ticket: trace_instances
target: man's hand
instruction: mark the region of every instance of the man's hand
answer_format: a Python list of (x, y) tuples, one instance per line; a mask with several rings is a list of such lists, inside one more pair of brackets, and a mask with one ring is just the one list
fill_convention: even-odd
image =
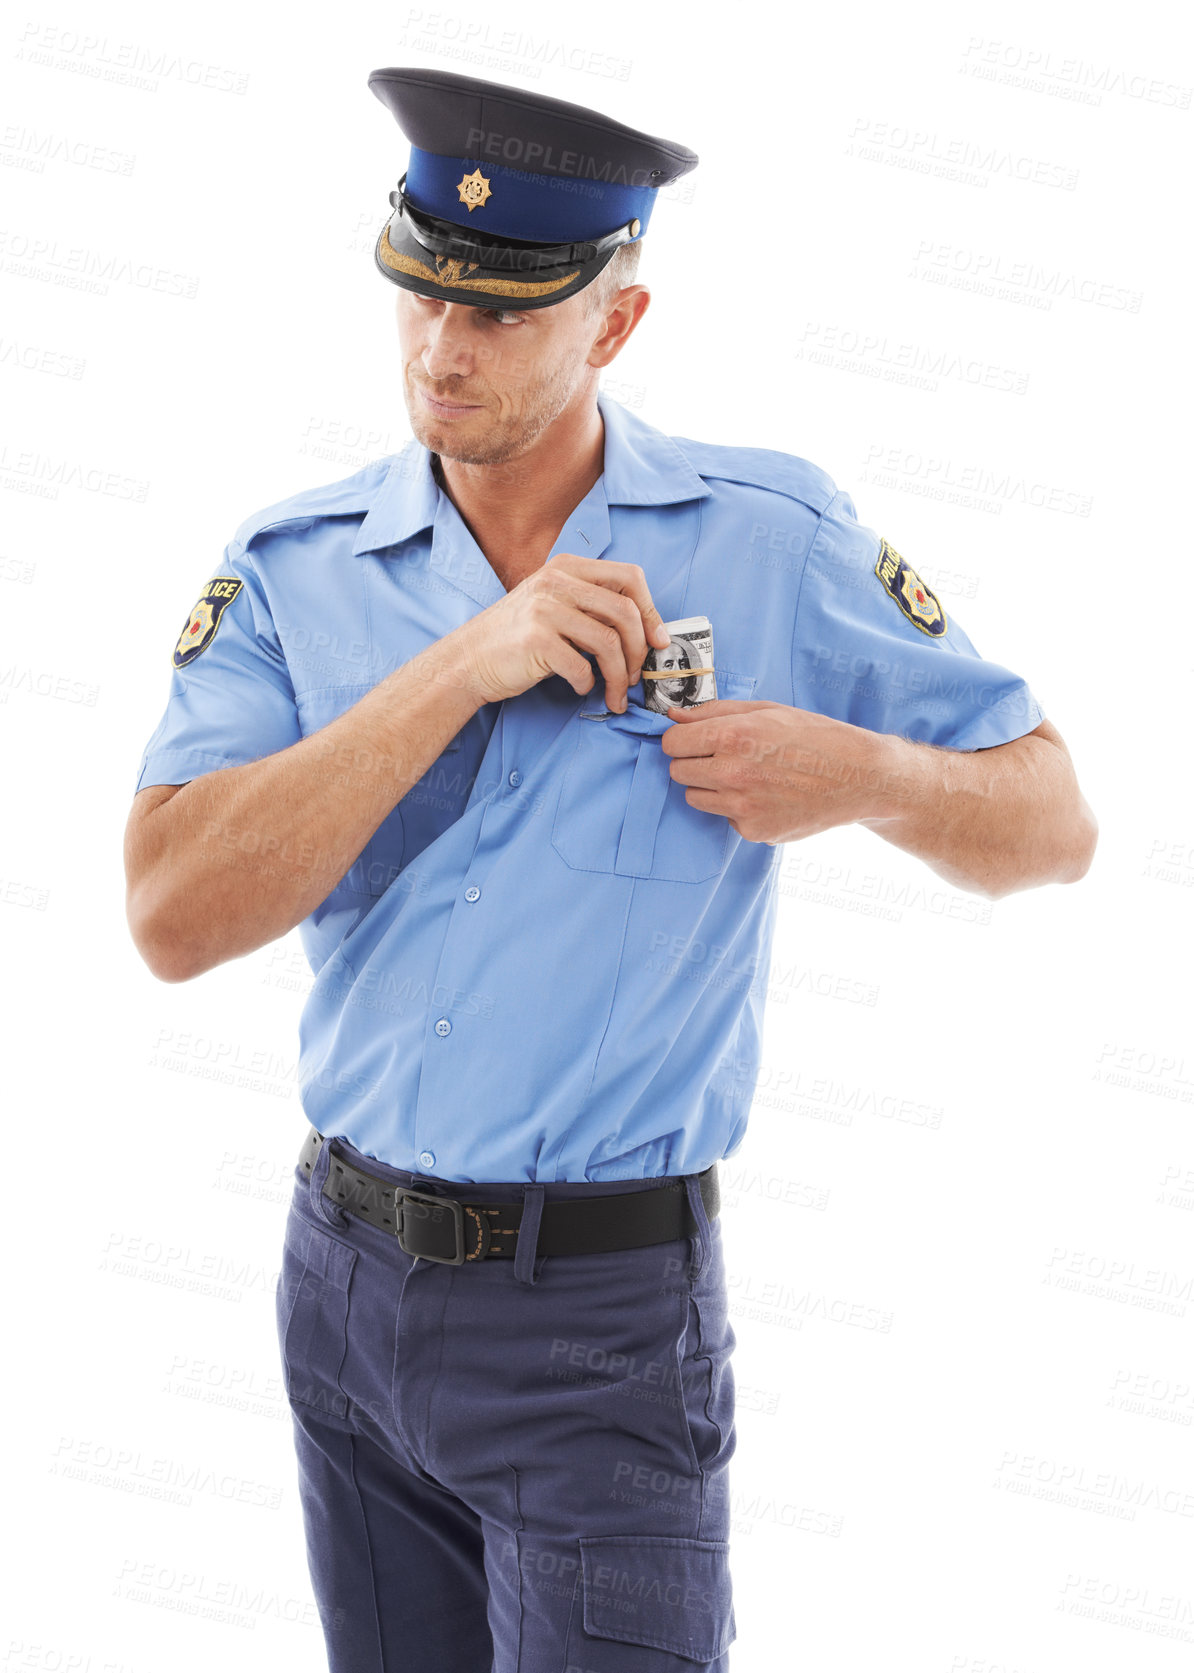
[(771, 844), (797, 839), (871, 815), (892, 792), (890, 740), (887, 736), (778, 702), (719, 699), (687, 709), (671, 706), (668, 717), (677, 723), (660, 738), (665, 752), (672, 757), (671, 778), (687, 786), (686, 799), (696, 809), (724, 815), (743, 839)]
[(561, 675), (582, 696), (596, 683), (592, 667), (582, 652), (593, 653), (606, 683), (606, 707), (621, 712), (626, 706), (626, 690), (637, 681), (649, 648), (667, 646), (670, 638), (652, 601), (643, 570), (637, 565), (560, 553), (517, 584), (502, 598), (441, 640), (453, 645), (462, 659), (466, 676), (482, 703), (518, 695), (551, 674)]
[(687, 710), (669, 709), (674, 725), (661, 736), (673, 779), (688, 786), (685, 800), (698, 809), (725, 815), (742, 838), (772, 845), (857, 821), (894, 845), (918, 856), (949, 883), (993, 899), (1044, 883), (1077, 881), (1088, 872), (1097, 842), (1098, 824), (1080, 791), (1064, 741), (1049, 721), (1009, 742), (975, 750), (960, 750), (870, 731), (805, 710), (769, 701), (719, 700)]

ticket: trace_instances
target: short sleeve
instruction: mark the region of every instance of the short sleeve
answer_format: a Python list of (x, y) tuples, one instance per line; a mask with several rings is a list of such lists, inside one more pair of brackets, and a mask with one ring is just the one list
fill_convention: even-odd
[(262, 584), (245, 549), (235, 539), (226, 549), (221, 569), (207, 581), (170, 654), (171, 676), (166, 709), (141, 758), (136, 791), (155, 784), (181, 784), (208, 772), (257, 760), (298, 742), (302, 736), (293, 687)]
[(794, 704), (867, 729), (966, 751), (1004, 744), (1037, 728), (1045, 715), (1024, 679), (1002, 665), (983, 658), (952, 615), (912, 567), (888, 542), (858, 523), (850, 496), (839, 491), (823, 514), (805, 566), (796, 613), (793, 648)]

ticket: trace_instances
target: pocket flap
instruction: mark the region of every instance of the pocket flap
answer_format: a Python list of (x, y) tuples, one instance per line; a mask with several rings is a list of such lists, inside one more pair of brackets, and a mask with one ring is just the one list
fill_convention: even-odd
[(286, 1224), (284, 1256), (277, 1291), (277, 1313), (286, 1393), (291, 1402), (318, 1409), (327, 1421), (336, 1427), (348, 1421), (349, 1397), (339, 1381), (346, 1355), (350, 1281), (357, 1259), (357, 1250), (307, 1221), (292, 1202)]
[(585, 1630), (593, 1636), (666, 1650), (695, 1662), (708, 1662), (722, 1655), (736, 1636), (728, 1556), (728, 1542), (650, 1536), (581, 1538)]
[(358, 1252), (297, 1214), (288, 1214), (284, 1230), (284, 1245), (303, 1264), (307, 1274), (338, 1291), (347, 1292)]

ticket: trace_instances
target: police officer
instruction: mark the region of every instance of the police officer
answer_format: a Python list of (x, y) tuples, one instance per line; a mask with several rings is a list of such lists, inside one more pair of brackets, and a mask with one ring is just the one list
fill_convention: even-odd
[[(303, 1108), (311, 1124), (299, 1158), (276, 1303), (311, 1570), (332, 1669), (516, 1673), (723, 1673), (735, 1631), (727, 1553), (734, 1401), (716, 1167), (743, 1139), (757, 1067), (780, 842), (859, 820), (969, 887), (992, 894), (1084, 873), (1095, 834), (1062, 743), (1022, 679), (980, 654), (905, 558), (858, 522), (851, 502), (818, 467), (788, 454), (666, 437), (597, 389), (648, 306), (634, 267), (660, 193), (697, 164), (692, 152), (561, 101), (441, 71), (383, 68), (369, 82), (412, 144), (375, 260), (396, 288), (402, 387), (415, 439), (401, 453), (256, 513), (238, 529), (173, 646), (170, 700), (142, 758), (127, 839), (130, 929), (160, 978), (183, 981), (299, 927), (315, 980), (301, 1022)], [(712, 621), (717, 701), (663, 714), (646, 705), (641, 671), (674, 620), (699, 613)]]

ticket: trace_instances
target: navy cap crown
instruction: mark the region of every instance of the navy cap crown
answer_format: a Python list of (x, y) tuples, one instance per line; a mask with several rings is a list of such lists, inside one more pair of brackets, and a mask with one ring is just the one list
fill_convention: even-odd
[(563, 100), (449, 72), (407, 68), (381, 68), (369, 74), (369, 87), (389, 110), (412, 144), (427, 153), (494, 162), (512, 170), (656, 189), (672, 183), (697, 165), (699, 158), (689, 148), (636, 130), (590, 109)]

